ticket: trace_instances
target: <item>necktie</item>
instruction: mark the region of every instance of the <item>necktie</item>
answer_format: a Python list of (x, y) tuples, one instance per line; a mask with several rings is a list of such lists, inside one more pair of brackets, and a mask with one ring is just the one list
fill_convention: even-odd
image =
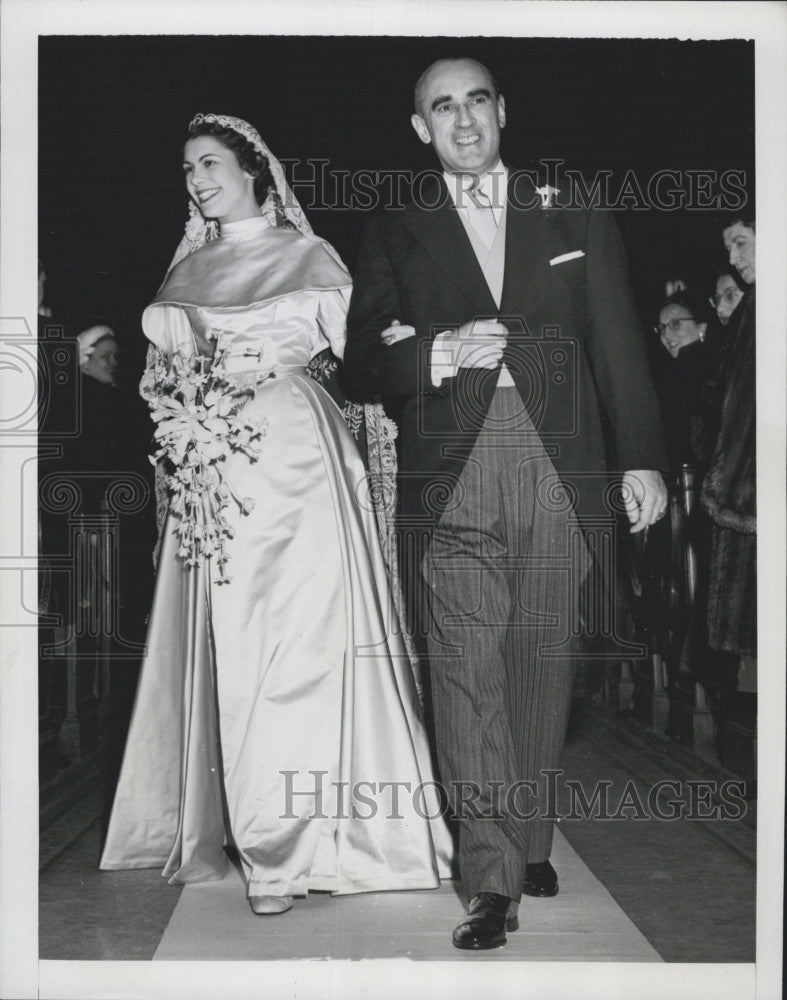
[(491, 203), (491, 199), (485, 191), (479, 187), (470, 190), (469, 195), (470, 209), (469, 214), (470, 222), (487, 247), (491, 248), (497, 234), (497, 225)]

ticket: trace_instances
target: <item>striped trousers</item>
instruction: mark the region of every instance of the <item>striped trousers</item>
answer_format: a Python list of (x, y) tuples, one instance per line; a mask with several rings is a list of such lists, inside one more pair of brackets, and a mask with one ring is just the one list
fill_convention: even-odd
[(549, 858), (553, 827), (545, 772), (558, 768), (567, 725), (578, 642), (578, 593), (586, 572), (586, 556), (579, 525), (570, 502), (537, 435), (516, 387), (497, 388), (484, 424), (421, 565), (428, 615), (427, 642), (438, 767), (452, 812), (459, 819), (459, 867), (468, 899), (482, 890), (520, 899), (526, 864)]

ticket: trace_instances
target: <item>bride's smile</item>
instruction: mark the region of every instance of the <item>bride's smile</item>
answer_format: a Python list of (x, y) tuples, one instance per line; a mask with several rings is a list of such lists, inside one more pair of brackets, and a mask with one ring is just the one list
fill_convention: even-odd
[(234, 152), (211, 136), (198, 136), (185, 143), (183, 165), (188, 193), (199, 207), (205, 217), (223, 222), (235, 222), (259, 214), (259, 209), (254, 193), (254, 178), (242, 168)]

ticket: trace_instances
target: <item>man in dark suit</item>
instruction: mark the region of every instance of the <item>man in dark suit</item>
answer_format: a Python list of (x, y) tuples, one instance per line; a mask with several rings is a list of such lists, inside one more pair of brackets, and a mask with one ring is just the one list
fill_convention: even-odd
[(661, 427), (617, 227), (607, 214), (548, 206), (554, 190), (535, 189), (532, 180), (503, 166), (498, 153), (506, 106), (488, 69), (471, 59), (450, 59), (431, 65), (416, 84), (413, 126), (421, 141), (433, 144), (444, 173), (417, 187), (420, 203), (372, 221), (366, 229), (356, 271), (345, 356), (348, 375), (368, 395), (391, 400), (399, 419), (401, 454), (399, 527), (404, 561), (420, 570), (421, 623), (427, 647), (440, 775), (459, 826), (459, 866), (470, 906), (452, 939), (459, 948), (483, 949), (499, 946), (518, 925), (516, 907), (521, 895), (555, 895), (558, 877), (549, 863), (553, 823), (544, 817), (544, 772), (557, 767), (565, 735), (576, 652), (578, 596), (588, 571), (584, 529), (611, 515), (601, 412), (610, 421), (631, 531), (641, 531), (664, 513), (667, 493), (658, 470), (666, 467)]

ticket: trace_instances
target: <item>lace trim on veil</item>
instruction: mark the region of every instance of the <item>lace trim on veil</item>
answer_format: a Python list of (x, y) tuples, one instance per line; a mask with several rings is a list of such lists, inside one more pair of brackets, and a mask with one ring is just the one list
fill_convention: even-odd
[[(156, 506), (156, 516), (157, 534), (152, 556), (154, 568), (158, 567), (158, 561), (169, 507), (170, 487), (170, 477), (162, 460), (154, 463), (154, 487)], [(167, 369), (167, 354), (150, 342), (147, 351), (145, 368), (139, 386), (140, 397), (152, 408), (157, 398), (156, 384), (160, 384), (160, 377)]]
[(378, 530), (383, 556), (388, 570), (394, 606), (402, 637), (408, 654), (419, 699), (423, 704), (423, 691), (418, 660), (413, 639), (408, 628), (398, 559), (395, 526), (398, 463), (395, 442), (399, 432), (395, 422), (388, 417), (380, 403), (363, 405), (366, 430), (368, 457), (368, 471), (367, 475), (373, 507), (376, 515)]
[[(362, 405), (347, 402), (342, 411), (345, 421), (357, 441), (365, 423), (369, 487), (377, 522), (379, 540), (389, 576), (395, 611), (411, 665), (419, 698), (423, 696), (414, 644), (407, 627), (397, 553), (395, 527), (397, 460), (395, 442), (398, 431), (379, 403)], [(267, 159), (274, 185), (260, 210), (271, 226), (296, 230), (307, 236), (313, 235), (311, 226), (287, 182), (281, 165), (253, 127), (243, 120), (228, 116), (208, 114), (196, 116), (192, 122), (213, 121), (237, 131), (255, 146)], [(189, 201), (189, 220), (166, 274), (180, 261), (219, 235), (218, 224), (204, 219), (194, 203)], [(152, 561), (157, 565), (169, 508), (170, 494), (170, 475), (162, 461), (155, 464), (155, 482), (157, 537)], [(156, 385), (167, 368), (168, 360), (165, 352), (150, 343), (139, 389), (141, 397), (150, 405), (156, 398)], [(310, 367), (310, 375), (322, 383), (338, 366), (334, 358)], [(325, 247), (344, 268), (343, 262), (333, 247), (326, 243)]]

